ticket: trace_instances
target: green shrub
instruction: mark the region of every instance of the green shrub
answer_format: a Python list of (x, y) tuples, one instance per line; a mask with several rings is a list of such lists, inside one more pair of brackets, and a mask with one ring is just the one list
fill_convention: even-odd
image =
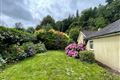
[(36, 53), (35, 48), (35, 44), (34, 46), (33, 42), (25, 42), (27, 43), (23, 43), (20, 47), (24, 50), (24, 53), (20, 55), (18, 55), (16, 59), (18, 60), (22, 60), (28, 57), (34, 56)]
[(14, 62), (17, 56), (24, 53), (24, 50), (20, 48), (17, 44), (12, 44), (14, 45), (11, 45), (6, 49), (4, 51), (3, 50), (1, 54), (3, 58), (4, 59), (8, 62), (6, 63)]
[(21, 47), (23, 50), (24, 48), (25, 54), (26, 52), (28, 56), (32, 55), (31, 56), (37, 53), (40, 53), (48, 51), (47, 50), (44, 44), (43, 43), (39, 43), (35, 44), (32, 42), (25, 42), (27, 43), (23, 43), (23, 45)]
[(80, 30), (78, 29), (80, 28), (71, 28), (69, 32), (69, 34), (70, 38), (72, 38), (76, 43), (77, 41), (77, 39), (79, 35)]
[[(45, 46), (44, 45), (44, 44), (38, 43), (39, 41), (37, 41), (36, 36), (32, 34), (22, 31), (11, 28), (7, 28), (0, 26), (0, 55), (2, 56), (3, 60), (4, 60), (8, 63), (14, 62), (14, 61), (23, 59), (27, 57), (29, 57), (35, 55), (36, 52), (45, 52), (46, 50)], [(36, 43), (37, 43), (39, 44), (33, 44)]]
[(33, 35), (29, 33), (23, 31), (17, 30), (13, 28), (7, 28), (0, 26), (0, 44), (4, 44), (2, 45), (0, 45), (1, 46), (5, 45), (3, 46), (8, 46), (12, 44), (20, 43), (21, 44), (25, 42), (32, 41), (34, 41), (36, 37)]
[(37, 39), (43, 42), (45, 45), (47, 49), (52, 50), (63, 49), (69, 44), (71, 40), (68, 35), (62, 32), (56, 31), (52, 29), (51, 29), (47, 31), (43, 29), (42, 29), (38, 31), (36, 31)]
[(0, 54), (0, 69), (3, 68), (4, 68), (6, 62), (2, 57)]
[(19, 46), (16, 44), (11, 45), (3, 51), (1, 52), (3, 53), (0, 53), (3, 59), (6, 60), (7, 63), (13, 63), (18, 60), (22, 60), (28, 57), (34, 56), (37, 52), (38, 53), (45, 52), (46, 50), (45, 46), (43, 45), (45, 44), (37, 43), (39, 44), (35, 44), (32, 42), (27, 42), (25, 43), (24, 43), (20, 46)]
[(24, 53), (24, 49), (23, 51), (22, 49), (23, 52), (19, 51), (19, 48), (21, 51), (20, 47), (18, 45), (14, 45), (14, 44), (18, 44), (21, 45), (25, 42), (31, 41), (35, 42), (36, 38), (35, 35), (29, 33), (19, 30), (12, 28), (8, 28), (1, 26), (0, 27), (0, 53), (3, 57), (5, 59), (8, 61), (10, 61), (14, 59), (14, 57), (15, 59), (17, 55)]
[(79, 54), (80, 60), (83, 61), (90, 63), (93, 63), (95, 61), (94, 54), (92, 51), (80, 51)]
[(27, 43), (23, 43), (23, 45), (21, 46), (22, 50), (23, 48), (26, 54), (27, 52), (27, 57), (32, 56), (36, 54), (35, 47), (34, 43), (30, 42), (25, 42)]
[(36, 53), (40, 53), (48, 51), (47, 50), (44, 44), (42, 43), (38, 43), (36, 44), (35, 45), (35, 49)]

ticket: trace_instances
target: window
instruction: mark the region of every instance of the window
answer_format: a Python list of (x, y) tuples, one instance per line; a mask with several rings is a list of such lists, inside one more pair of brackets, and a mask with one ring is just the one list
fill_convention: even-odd
[(90, 49), (93, 49), (93, 41), (90, 41)]

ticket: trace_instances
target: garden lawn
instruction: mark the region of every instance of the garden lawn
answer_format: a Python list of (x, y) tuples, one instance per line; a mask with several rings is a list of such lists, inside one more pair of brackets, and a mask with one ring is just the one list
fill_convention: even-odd
[(49, 51), (47, 52), (42, 54), (38, 54), (35, 56), (28, 59), (22, 61), (16, 64), (12, 65), (4, 70), (4, 71), (0, 73), (0, 80), (120, 80), (120, 77), (107, 71), (101, 67), (96, 64), (94, 64), (84, 63), (77, 59), (76, 59), (66, 56), (64, 52), (62, 51)]

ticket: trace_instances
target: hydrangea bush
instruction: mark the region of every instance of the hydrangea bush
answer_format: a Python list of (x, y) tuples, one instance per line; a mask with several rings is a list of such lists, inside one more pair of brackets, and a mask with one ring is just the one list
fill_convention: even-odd
[(74, 43), (72, 43), (68, 45), (65, 49), (66, 54), (71, 57), (77, 57), (78, 56), (78, 52), (81, 51), (86, 50), (85, 45), (82, 43), (78, 44)]

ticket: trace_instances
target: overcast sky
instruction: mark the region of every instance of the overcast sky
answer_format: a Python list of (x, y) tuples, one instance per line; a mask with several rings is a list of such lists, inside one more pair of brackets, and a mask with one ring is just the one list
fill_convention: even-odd
[(42, 19), (44, 17), (47, 15), (51, 15), (55, 20), (61, 20), (69, 16), (69, 14), (75, 14), (75, 13), (78, 8), (79, 12), (79, 13), (83, 10), (87, 8), (98, 6), (100, 4), (105, 4), (105, 0), (0, 0), (0, 23), (1, 25), (5, 24), (9, 26), (15, 26), (13, 25), (17, 22), (21, 22), (24, 26), (34, 26), (38, 24)]

